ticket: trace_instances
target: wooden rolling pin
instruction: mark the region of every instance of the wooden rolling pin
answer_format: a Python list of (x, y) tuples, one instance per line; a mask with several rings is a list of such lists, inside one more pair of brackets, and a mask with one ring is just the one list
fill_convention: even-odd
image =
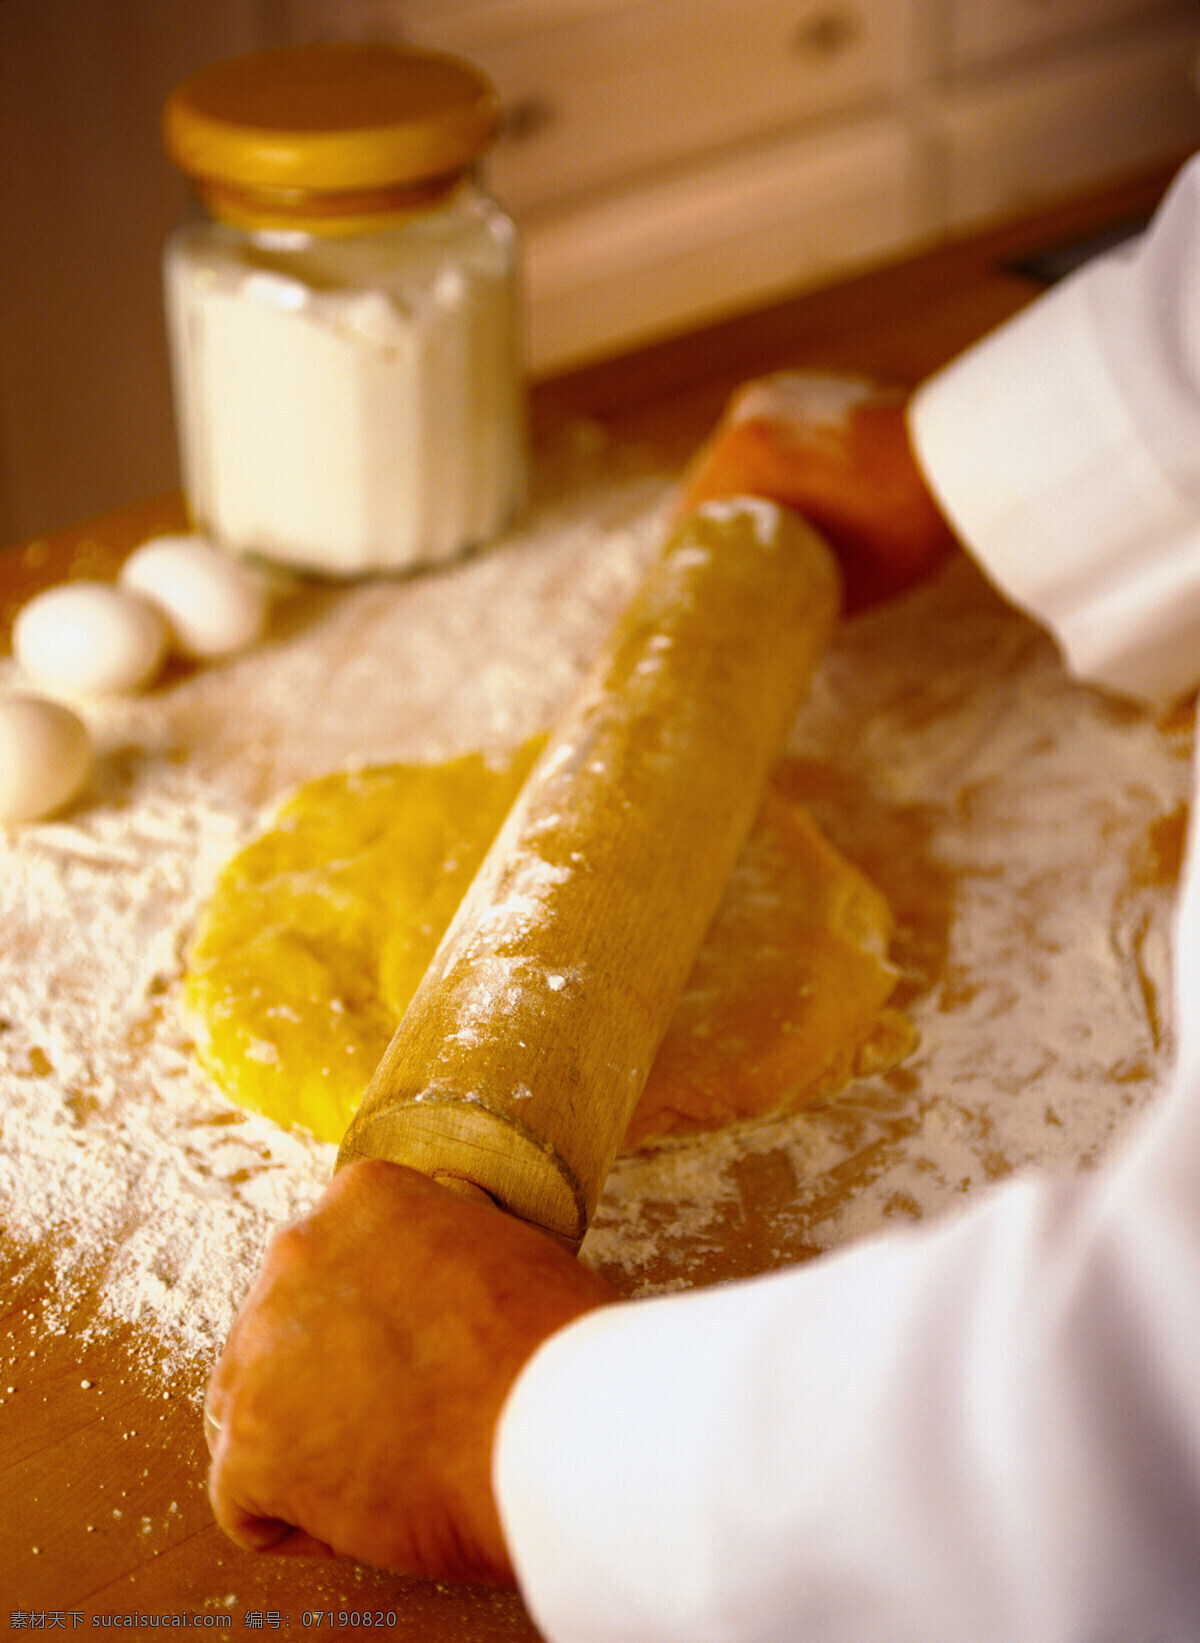
[(469, 1192), (480, 1188), (506, 1211), (541, 1226), (572, 1250), (578, 1247), (721, 893), (753, 822), (766, 778), (837, 618), (840, 579), (831, 553), (800, 517), (764, 500), (742, 498), (706, 504), (677, 525), (557, 727), (458, 909), (346, 1133), (338, 1163), (370, 1157), (400, 1162)]

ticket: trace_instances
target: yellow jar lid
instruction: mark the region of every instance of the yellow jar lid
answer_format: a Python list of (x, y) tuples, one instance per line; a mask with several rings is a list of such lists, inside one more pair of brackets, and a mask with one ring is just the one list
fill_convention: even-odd
[(488, 145), (496, 133), (500, 112), (494, 87), (474, 66), (444, 55), (372, 44), (326, 44), (262, 51), (213, 65), (186, 79), (169, 95), (163, 115), (167, 151), (178, 167), (199, 184), (274, 195), (384, 191), (462, 172)]

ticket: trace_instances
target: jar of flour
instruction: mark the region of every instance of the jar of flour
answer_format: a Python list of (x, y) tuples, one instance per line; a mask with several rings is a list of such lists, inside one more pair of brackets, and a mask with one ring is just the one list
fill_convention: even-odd
[(259, 52), (205, 69), (174, 89), (164, 113), (165, 146), (207, 206), (208, 219), (176, 232), (165, 254), (166, 304), (184, 485), (196, 525), (232, 552), (339, 578), (439, 563), (494, 539), (522, 503), (525, 479), (524, 403), (519, 359), (517, 238), (512, 223), (477, 183), (476, 165), (498, 129), (494, 89), (472, 66), (437, 54), (355, 43)]

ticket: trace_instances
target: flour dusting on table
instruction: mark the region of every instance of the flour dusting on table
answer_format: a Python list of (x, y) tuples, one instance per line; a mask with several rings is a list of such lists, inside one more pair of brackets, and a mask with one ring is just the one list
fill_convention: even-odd
[[(207, 1364), (223, 1339), (272, 1230), (314, 1201), (331, 1171), (334, 1150), (231, 1108), (196, 1067), (177, 1007), (184, 948), (217, 870), (298, 783), (345, 766), (506, 750), (551, 721), (660, 541), (667, 479), (630, 470), (546, 490), (529, 519), (494, 551), (436, 574), (344, 588), (307, 588), (283, 605), (271, 639), (247, 656), (178, 676), (143, 697), (87, 710), (102, 756), (93, 786), (69, 817), (0, 834), (0, 1214), (10, 1243), (51, 1253), (56, 1277), (45, 1320), (51, 1329), (100, 1329), (134, 1321), (167, 1366)], [(1094, 1163), (1155, 1091), (1170, 1055), (1167, 936), (1178, 818), (1187, 799), (1190, 725), (1166, 725), (1067, 681), (1048, 642), (959, 563), (928, 589), (846, 626), (793, 730), (789, 769), (831, 838), (881, 884), (898, 912), (902, 998), (922, 1038), (904, 1067), (859, 1081), (823, 1108), (666, 1146), (617, 1164), (584, 1252), (632, 1292), (683, 1286), (803, 1257), (901, 1218), (936, 1212), (1022, 1165)]]

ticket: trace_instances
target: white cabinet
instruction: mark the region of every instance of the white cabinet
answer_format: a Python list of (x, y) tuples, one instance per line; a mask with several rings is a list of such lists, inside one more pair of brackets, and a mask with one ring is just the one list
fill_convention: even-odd
[(1182, 16), (1187, 8), (1176, 0), (955, 0), (949, 11), (948, 58), (953, 67), (960, 69), (974, 68), (1022, 53), (1074, 42), (1102, 30), (1107, 25), (1131, 25), (1151, 23), (1172, 13)]
[(384, 37), (466, 54), (491, 73), (507, 111), (506, 129), (489, 162), (489, 182), (522, 224), (527, 252), (530, 364), (541, 375), (842, 274), (1200, 147), (1200, 101), (1189, 68), (1200, 47), (1200, 6), (1193, 0), (322, 0), (320, 0), (282, 0), (293, 38)]
[(1200, 102), (1191, 72), (1199, 46), (1196, 23), (1167, 24), (1151, 33), (1100, 41), (1086, 50), (1062, 55), (1043, 54), (1023, 71), (950, 91), (936, 104), (936, 125), (943, 148), (946, 226), (959, 231), (1024, 212), (1108, 176), (1117, 176), (1151, 164), (1164, 153), (1181, 152), (1200, 142)]
[(878, 119), (837, 137), (788, 140), (757, 146), (684, 172), (534, 221), (526, 232), (529, 308), (529, 352), (536, 364), (618, 349), (831, 279), (859, 260), (881, 261), (904, 251), (910, 227), (911, 149), (892, 123)]
[(592, 3), (557, 8), (540, 22), (528, 6), (447, 12), (443, 6), (408, 4), (399, 9), (407, 39), (467, 53), (493, 77), (509, 111), (508, 129), (489, 167), (496, 189), (517, 209), (537, 208), (593, 188), (609, 190), (623, 181), (840, 111), (894, 96), (905, 84), (911, 39), (907, 0), (729, 0), (639, 0), (618, 4)]

